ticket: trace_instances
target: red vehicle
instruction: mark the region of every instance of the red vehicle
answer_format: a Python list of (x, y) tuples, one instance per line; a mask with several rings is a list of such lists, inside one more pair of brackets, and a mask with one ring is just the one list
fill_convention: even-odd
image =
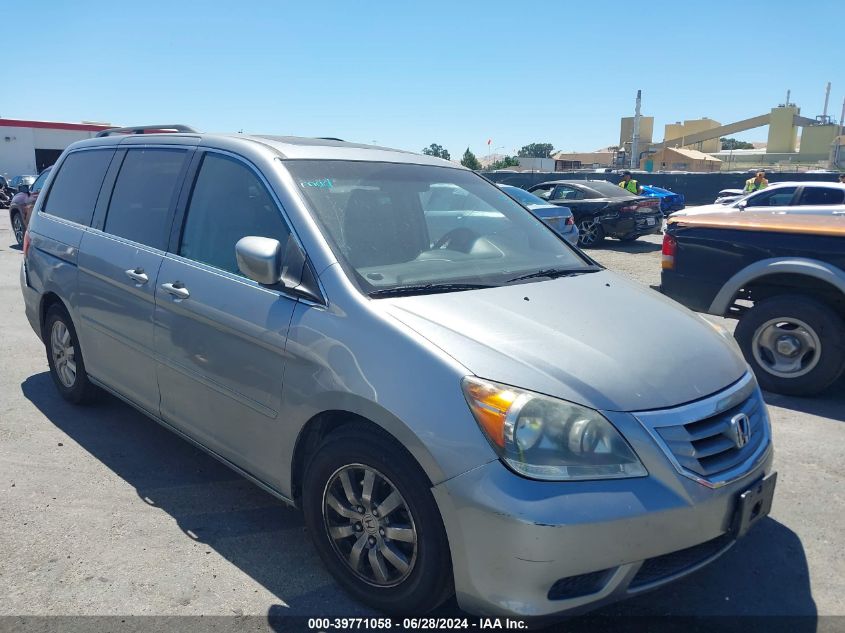
[(24, 234), (29, 223), (30, 216), (35, 203), (41, 190), (49, 175), (51, 168), (49, 167), (42, 172), (31, 186), (24, 184), (18, 185), (18, 193), (14, 195), (10, 203), (9, 211), (11, 224), (17, 243), (22, 246), (24, 238)]

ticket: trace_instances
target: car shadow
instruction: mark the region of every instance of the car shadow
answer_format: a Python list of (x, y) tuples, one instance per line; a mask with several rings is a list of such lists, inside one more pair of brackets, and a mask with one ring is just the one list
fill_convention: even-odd
[[(22, 393), (48, 420), (135, 489), (141, 501), (167, 512), (178, 524), (186, 538), (213, 549), (280, 599), (281, 604), (270, 606), (267, 616), (272, 629), (275, 620), (283, 629), (285, 616), (356, 616), (377, 615), (345, 594), (326, 572), (308, 537), (300, 514), (184, 440), (117, 399), (106, 395), (95, 405), (84, 407), (69, 406), (58, 394), (47, 371), (29, 377), (21, 384)], [(803, 546), (795, 533), (769, 517), (720, 559), (694, 575), (656, 591), (605, 608), (588, 616), (568, 621), (574, 624), (628, 616), (792, 615), (809, 622), (816, 613)], [(435, 612), (440, 616), (464, 616), (453, 598)]]
[(191, 444), (114, 397), (105, 394), (96, 404), (84, 407), (71, 406), (58, 396), (48, 371), (28, 377), (21, 385), (24, 396), (58, 428), (135, 489), (141, 502), (164, 510), (176, 521), (186, 538), (210, 547), (280, 599), (285, 615), (365, 615), (373, 612), (346, 595), (325, 570), (307, 535), (300, 513), (264, 491)]
[(838, 381), (822, 393), (811, 397), (796, 397), (768, 392), (764, 392), (764, 398), (767, 404), (778, 407), (842, 422), (845, 422), (845, 374)]
[[(644, 241), (622, 242), (617, 240), (607, 239), (599, 246), (594, 250), (604, 250), (631, 253), (650, 253), (662, 250), (662, 244), (657, 244), (650, 242)], [(589, 249), (586, 251), (589, 253)]]

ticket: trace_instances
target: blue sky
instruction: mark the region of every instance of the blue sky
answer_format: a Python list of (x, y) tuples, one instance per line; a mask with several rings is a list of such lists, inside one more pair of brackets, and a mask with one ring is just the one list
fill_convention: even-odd
[[(551, 142), (557, 149), (587, 151), (618, 142), (618, 118), (633, 114), (635, 90), (643, 89), (643, 114), (655, 116), (655, 136), (661, 139), (665, 122), (708, 116), (724, 123), (766, 112), (784, 99), (787, 87), (805, 116), (821, 114), (825, 82), (833, 81), (830, 112), (838, 119), (845, 90), (840, 31), (845, 9), (841, 0), (819, 0), (802, 7), (784, 0), (759, 1), (537, 2), (526, 0), (475, 2), (456, 0), (341, 2), (228, 1), (32, 2), (25, 7), (29, 17), (10, 32), (20, 45), (4, 47), (8, 83), (0, 107), (1, 117), (67, 121), (98, 120), (124, 124), (181, 122), (203, 130), (329, 136), (419, 151), (430, 143), (439, 142), (457, 156), (468, 146), (481, 156), (487, 153), (487, 138), (503, 154), (530, 142)], [(765, 140), (765, 128), (742, 135), (746, 140)]]

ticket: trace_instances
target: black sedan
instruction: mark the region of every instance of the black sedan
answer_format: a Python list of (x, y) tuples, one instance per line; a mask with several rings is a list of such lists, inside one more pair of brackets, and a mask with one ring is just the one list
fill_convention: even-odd
[(579, 231), (579, 246), (584, 247), (594, 247), (603, 241), (605, 237), (612, 237), (628, 243), (642, 236), (660, 232), (662, 223), (659, 199), (635, 195), (610, 182), (602, 180), (561, 180), (542, 183), (529, 188), (530, 192), (552, 204), (570, 207)]

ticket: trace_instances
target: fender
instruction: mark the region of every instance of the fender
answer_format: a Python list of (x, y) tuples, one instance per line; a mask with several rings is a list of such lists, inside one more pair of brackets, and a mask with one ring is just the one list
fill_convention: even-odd
[(806, 258), (781, 257), (761, 260), (749, 265), (732, 276), (723, 286), (712, 302), (707, 312), (714, 315), (722, 316), (726, 314), (738, 291), (744, 286), (750, 282), (769, 275), (780, 274), (798, 274), (816, 278), (830, 284), (845, 294), (845, 271), (833, 265), (817, 260)]

